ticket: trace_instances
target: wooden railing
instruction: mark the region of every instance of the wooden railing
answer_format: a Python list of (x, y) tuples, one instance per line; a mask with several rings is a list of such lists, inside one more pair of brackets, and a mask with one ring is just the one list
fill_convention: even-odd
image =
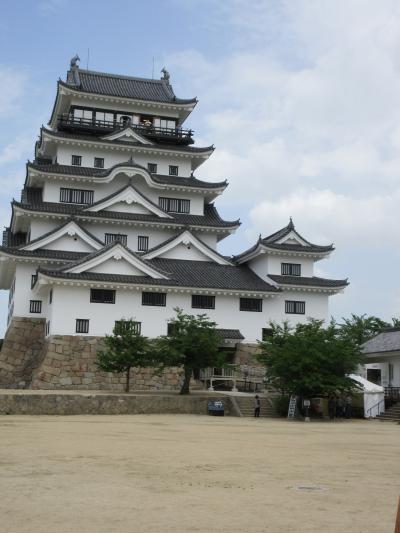
[(166, 128), (154, 126), (151, 123), (147, 124), (136, 124), (129, 121), (112, 121), (82, 118), (75, 117), (69, 114), (62, 114), (58, 116), (58, 128), (64, 130), (77, 130), (95, 133), (106, 133), (115, 131), (130, 126), (140, 134), (146, 137), (173, 142), (177, 142), (183, 144), (193, 144), (193, 131), (180, 128)]
[(395, 400), (400, 400), (400, 387), (396, 387), (389, 386), (385, 387), (385, 393), (384, 391), (385, 397), (385, 398)]
[(209, 382), (210, 384), (209, 390), (213, 390), (213, 381), (224, 381), (232, 383), (232, 390), (237, 390), (237, 383), (244, 385), (244, 390), (256, 390), (257, 385), (260, 385), (264, 383), (265, 371), (261, 368), (246, 366), (248, 365), (225, 365), (227, 366), (217, 368), (213, 367), (200, 370), (200, 381)]

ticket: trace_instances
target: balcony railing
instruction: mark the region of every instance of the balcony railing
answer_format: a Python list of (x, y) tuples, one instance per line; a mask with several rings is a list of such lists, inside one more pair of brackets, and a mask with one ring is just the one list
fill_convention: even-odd
[(142, 136), (162, 142), (169, 142), (188, 145), (193, 143), (193, 131), (180, 128), (166, 128), (154, 126), (151, 124), (137, 124), (126, 121), (112, 121), (83, 118), (79, 118), (69, 114), (62, 114), (58, 116), (58, 129), (66, 131), (78, 131), (96, 134), (107, 134), (124, 128), (129, 125)]
[(394, 400), (399, 401), (400, 401), (400, 387), (387, 386), (386, 388), (385, 386), (385, 398)]

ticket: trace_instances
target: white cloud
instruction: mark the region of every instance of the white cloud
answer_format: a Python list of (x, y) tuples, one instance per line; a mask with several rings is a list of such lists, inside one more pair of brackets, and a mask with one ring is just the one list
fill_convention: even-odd
[(27, 159), (29, 154), (32, 152), (32, 137), (20, 136), (14, 141), (5, 146), (0, 152), (0, 166), (16, 161), (20, 160), (24, 158)]
[(42, 15), (52, 15), (56, 14), (66, 5), (68, 0), (42, 0), (38, 5), (39, 10)]

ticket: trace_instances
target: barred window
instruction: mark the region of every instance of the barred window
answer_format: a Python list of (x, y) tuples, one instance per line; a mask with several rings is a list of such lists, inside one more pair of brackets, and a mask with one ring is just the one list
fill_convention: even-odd
[(283, 263), (281, 263), (281, 273), (282, 275), (301, 276), (301, 264)]
[(138, 251), (147, 251), (149, 246), (149, 237), (145, 236), (138, 236), (138, 245), (137, 247)]
[(30, 300), (30, 305), (29, 312), (32, 313), (41, 313), (42, 307), (42, 301), (38, 300)]
[(157, 164), (153, 163), (148, 163), (148, 171), (151, 173), (157, 173)]
[(127, 235), (125, 234), (121, 234), (105, 233), (105, 244), (107, 245), (115, 241), (118, 241), (122, 243), (120, 244), (127, 245)]
[(256, 298), (240, 298), (240, 311), (261, 312), (262, 312), (262, 299)]
[(89, 331), (89, 319), (76, 319), (76, 333), (88, 333)]
[(34, 287), (37, 281), (38, 276), (36, 275), (38, 274), (35, 274), (31, 275), (31, 290)]
[(95, 157), (94, 160), (94, 167), (97, 168), (104, 168), (104, 158)]
[(93, 303), (100, 303), (115, 304), (115, 290), (95, 289), (91, 289), (90, 292), (90, 302)]
[(132, 333), (139, 335), (141, 334), (141, 322), (132, 321), (124, 320), (118, 320), (120, 321), (115, 321), (114, 333), (117, 335), (130, 330), (132, 327)]
[(185, 213), (190, 213), (190, 200), (184, 199), (169, 198), (165, 197), (159, 197), (159, 206), (164, 210), (168, 212)]
[(168, 336), (172, 335), (176, 332), (177, 324), (174, 322), (168, 322), (167, 325), (167, 334)]
[(60, 188), (60, 202), (64, 203), (85, 204), (93, 204), (94, 191), (90, 190), (86, 190), (65, 188)]
[(151, 306), (166, 306), (166, 293), (143, 292), (142, 295), (142, 305)]
[(72, 155), (71, 160), (71, 164), (74, 166), (81, 166), (82, 160), (82, 156), (76, 155)]
[(192, 295), (192, 308), (213, 309), (215, 309), (215, 296), (203, 295)]
[(178, 176), (178, 173), (179, 167), (175, 165), (169, 165), (169, 175), (176, 176)]
[(305, 302), (303, 301), (285, 301), (285, 313), (290, 314), (305, 314)]

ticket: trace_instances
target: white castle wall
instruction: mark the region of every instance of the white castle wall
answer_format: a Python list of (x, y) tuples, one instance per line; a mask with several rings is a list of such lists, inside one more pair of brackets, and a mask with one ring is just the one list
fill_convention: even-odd
[(314, 261), (311, 259), (286, 256), (272, 255), (262, 254), (249, 262), (248, 265), (258, 276), (265, 280), (268, 274), (281, 275), (281, 263), (292, 263), (301, 264), (301, 277), (313, 277)]
[[(239, 310), (239, 298), (235, 296), (216, 296), (215, 310), (191, 309), (191, 294), (167, 293), (167, 307), (147, 306), (141, 306), (141, 290), (132, 290), (126, 289), (116, 290), (116, 304), (100, 304), (90, 303), (90, 288), (67, 286), (54, 286), (53, 293), (52, 314), (50, 329), (50, 334), (66, 335), (75, 335), (75, 319), (90, 319), (89, 335), (100, 336), (111, 333), (115, 321), (124, 318), (132, 318), (142, 323), (142, 332), (144, 336), (154, 337), (167, 334), (167, 324), (170, 318), (175, 316), (174, 308), (179, 307), (191, 314), (200, 314), (205, 313), (222, 328), (239, 329), (245, 337), (247, 342), (255, 342), (261, 338), (261, 331), (263, 327), (267, 327), (270, 320), (280, 322), (285, 319), (293, 324), (306, 321), (308, 315), (317, 318), (327, 318), (327, 296), (319, 294), (300, 294), (292, 293), (263, 300), (263, 312), (244, 312)], [(298, 299), (306, 301), (306, 315), (285, 315), (284, 310), (284, 299)], [(43, 298), (48, 299), (44, 294)]]
[(95, 148), (78, 147), (59, 145), (56, 152), (57, 162), (62, 165), (71, 165), (71, 159), (72, 155), (78, 155), (82, 156), (82, 166), (94, 168), (94, 157), (104, 158), (104, 167), (107, 169), (119, 163), (127, 162), (132, 155), (136, 163), (146, 168), (148, 163), (156, 163), (158, 166), (157, 170), (159, 174), (169, 175), (169, 165), (175, 165), (179, 167), (179, 176), (189, 177), (191, 172), (191, 161), (190, 157), (176, 157), (165, 154), (140, 154), (127, 151), (119, 151), (115, 148), (111, 151), (101, 147)]

